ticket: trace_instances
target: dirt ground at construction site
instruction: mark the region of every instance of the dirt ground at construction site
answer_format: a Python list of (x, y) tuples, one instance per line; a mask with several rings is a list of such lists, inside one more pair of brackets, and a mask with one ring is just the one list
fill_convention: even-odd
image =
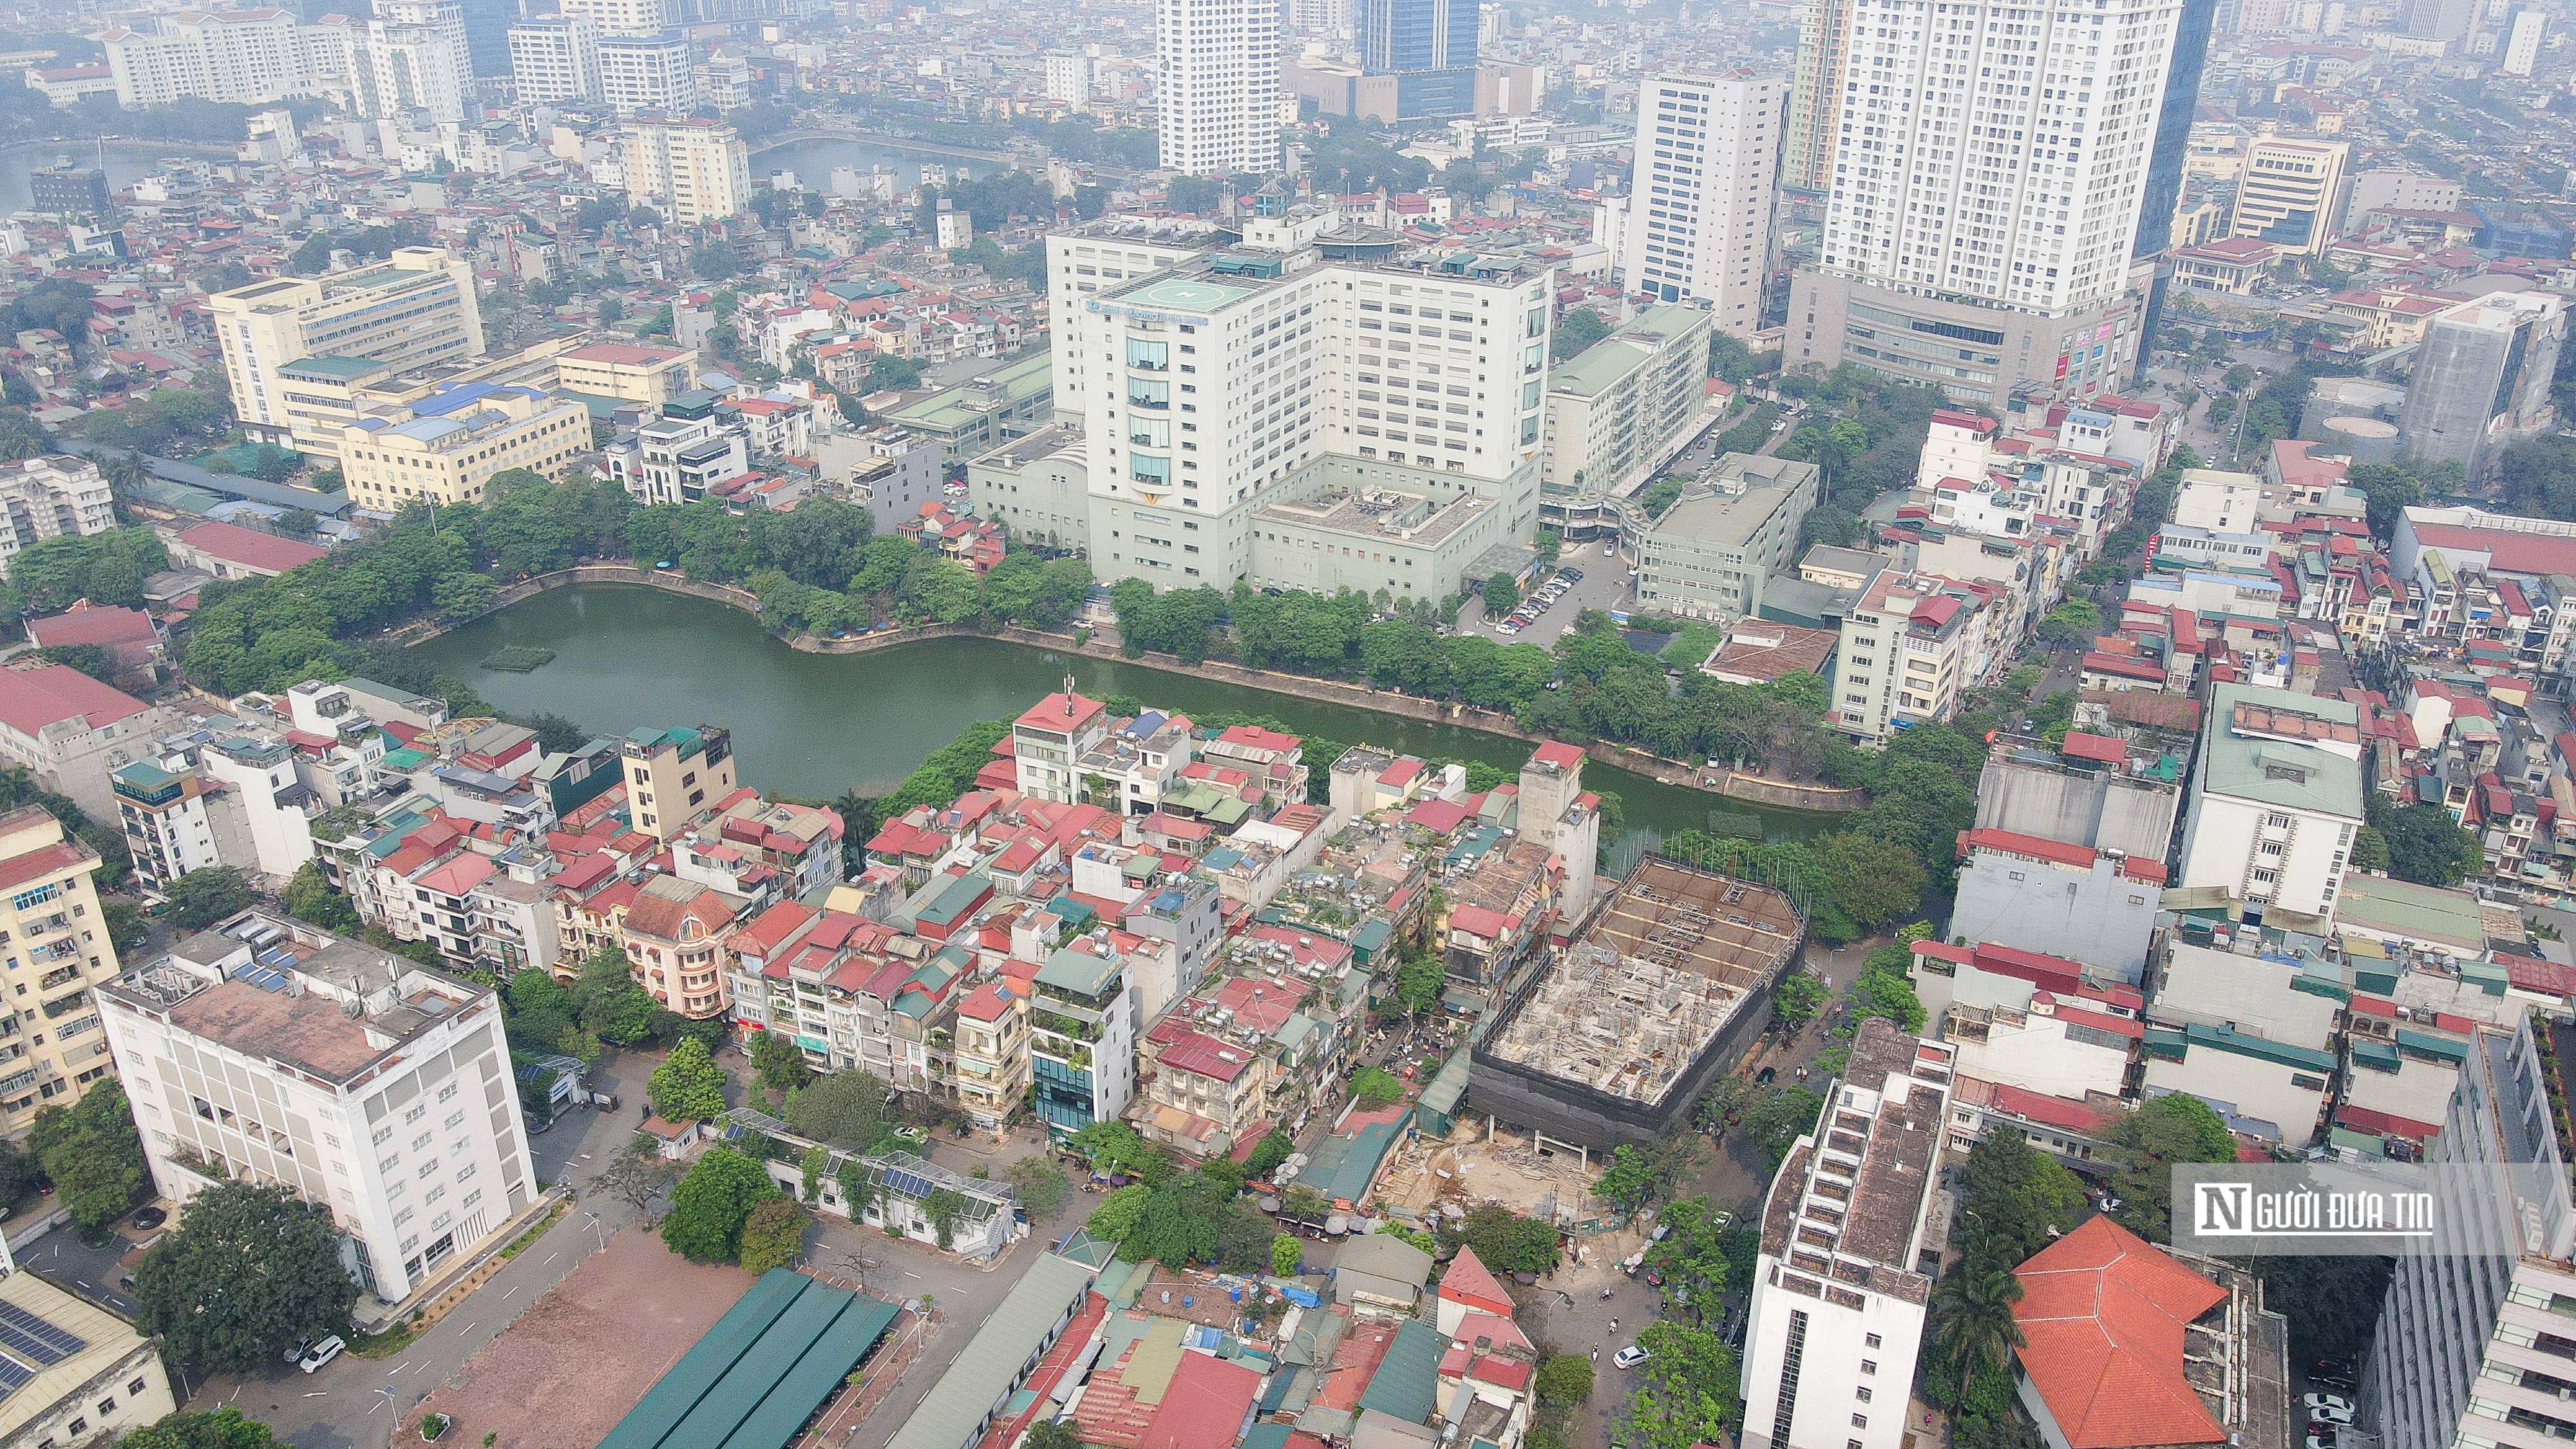
[(1500, 1137), (1488, 1139), (1485, 1121), (1462, 1122), (1451, 1141), (1422, 1137), (1399, 1148), (1382, 1177), (1376, 1195), (1391, 1207), (1418, 1220), (1436, 1206), (1446, 1216), (1492, 1202), (1522, 1216), (1552, 1218), (1569, 1207), (1577, 1221), (1593, 1220), (1609, 1210), (1591, 1191), (1604, 1161), (1596, 1154), (1588, 1170), (1577, 1153), (1537, 1152), (1526, 1137), (1516, 1138), (1506, 1128)]

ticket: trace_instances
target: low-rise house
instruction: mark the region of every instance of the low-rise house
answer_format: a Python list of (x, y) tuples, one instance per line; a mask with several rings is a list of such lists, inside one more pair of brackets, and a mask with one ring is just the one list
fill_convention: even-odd
[(2169, 936), (2149, 982), (2143, 1089), (2148, 1097), (2179, 1091), (2199, 1098), (2240, 1134), (2294, 1148), (2305, 1147), (2317, 1136), (2337, 1069), (2342, 1007), (2334, 994), (2302, 980), (2309, 974), (2296, 957), (2250, 956), (2211, 947), (2207, 933), (2188, 928)]

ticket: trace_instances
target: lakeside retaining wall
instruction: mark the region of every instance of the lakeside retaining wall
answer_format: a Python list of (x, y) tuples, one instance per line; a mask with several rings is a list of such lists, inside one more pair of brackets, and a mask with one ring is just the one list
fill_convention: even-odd
[[(1085, 643), (1072, 636), (1011, 626), (989, 631), (962, 624), (930, 624), (883, 629), (853, 638), (772, 635), (799, 652), (849, 656), (945, 637), (983, 637), (1206, 678), (1264, 691), (1539, 743), (1554, 737), (1521, 728), (1509, 714), (1467, 705), (1428, 700), (1363, 684), (1263, 669), (1213, 659), (1191, 664), (1174, 655), (1147, 651), (1133, 658), (1122, 652), (1111, 631), (1098, 631)], [(1674, 786), (1772, 807), (1822, 813), (1849, 813), (1867, 806), (1863, 790), (1781, 781), (1713, 765), (1706, 769), (1631, 747), (1596, 740), (1585, 745), (1587, 757)], [(759, 617), (756, 597), (740, 587), (689, 580), (678, 573), (623, 564), (585, 564), (520, 581), (501, 588), (490, 614), (556, 589), (596, 583), (634, 584), (709, 600)], [(456, 627), (424, 621), (397, 631), (402, 644), (418, 644)]]

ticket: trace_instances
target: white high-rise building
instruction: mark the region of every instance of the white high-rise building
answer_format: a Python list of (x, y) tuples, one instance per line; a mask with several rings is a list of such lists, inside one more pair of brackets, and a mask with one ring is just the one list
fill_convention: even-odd
[(353, 98), (360, 113), (380, 119), (401, 119), (417, 114), (434, 123), (459, 122), (480, 116), (461, 8), (456, 0), (383, 0), (376, 14), (352, 40)]
[(1765, 1225), (1749, 1311), (1742, 1372), (1744, 1449), (1792, 1449), (1837, 1444), (1867, 1449), (1898, 1449), (1907, 1436), (1907, 1405), (1921, 1343), (1931, 1279), (1923, 1260), (1928, 1215), (1951, 1093), (1951, 1048), (1909, 1036), (1884, 1019), (1863, 1022), (1842, 1079), (1827, 1090), (1823, 1121), (1794, 1145), (1771, 1183), (1760, 1220)]
[(343, 1265), (382, 1302), (398, 1302), (459, 1253), (469, 1254), (535, 1202), (536, 1184), (498, 1002), (491, 990), (286, 919), (254, 911), (178, 941), (164, 959), (99, 984), (93, 992), (158, 1190), (181, 1204), (219, 1179), (274, 1183), (328, 1209), (343, 1239)]
[(2088, 391), (2129, 376), (2139, 343), (2145, 272), (2130, 259), (2183, 4), (2173, 0), (1852, 0), (1837, 69), (1842, 76), (1820, 263), (1794, 286), (1784, 345), (1788, 364), (1831, 367), (1847, 361), (1999, 406), (2019, 382)]
[(1095, 59), (1084, 51), (1049, 52), (1045, 58), (1046, 91), (1049, 100), (1063, 104), (1074, 110), (1085, 110), (1092, 101)]
[(1160, 0), (1158, 24), (1158, 96), (1161, 168), (1193, 176), (1272, 172), (1280, 168), (1282, 17), (1278, 0)]
[(601, 99), (603, 86), (597, 22), (581, 14), (562, 14), (523, 21), (510, 27), (509, 41), (514, 87), (518, 100), (530, 103)]
[(2499, 69), (2505, 75), (2524, 77), (2533, 75), (2547, 26), (2548, 14), (2535, 8), (2515, 11), (2511, 19)]
[(751, 193), (747, 148), (733, 127), (710, 121), (675, 120), (630, 122), (621, 132), (623, 171), (630, 205), (656, 208), (678, 224), (691, 225), (732, 216), (747, 207)]
[(653, 36), (609, 35), (597, 41), (602, 97), (620, 116), (651, 112), (674, 116), (685, 115), (697, 105), (698, 94), (686, 39), (674, 32)]
[(1636, 157), (1621, 257), (1624, 289), (1663, 302), (1706, 301), (1719, 329), (1744, 338), (1758, 328), (1769, 252), (1785, 87), (1779, 80), (1671, 74), (1649, 77), (1640, 88)]
[(1057, 409), (1082, 415), (1088, 440), (1091, 566), (1103, 579), (1141, 578), (1160, 587), (1231, 586), (1234, 581), (1434, 598), (1452, 591), (1483, 550), (1535, 533), (1552, 270), (1501, 260), (1433, 256), (1376, 262), (1327, 258), (1295, 234), (1304, 217), (1289, 216), (1277, 250), (1131, 235), (1116, 222), (1049, 238)]
[(561, 14), (587, 17), (594, 22), (603, 36), (654, 36), (668, 30), (680, 20), (675, 0), (561, 0), (559, 7)]
[(232, 104), (258, 105), (292, 96), (315, 94), (348, 82), (348, 45), (338, 28), (298, 26), (291, 12), (276, 7), (230, 11), (192, 11), (160, 18), (153, 33), (118, 27), (101, 37), (121, 105), (134, 108), (166, 105), (190, 97)]

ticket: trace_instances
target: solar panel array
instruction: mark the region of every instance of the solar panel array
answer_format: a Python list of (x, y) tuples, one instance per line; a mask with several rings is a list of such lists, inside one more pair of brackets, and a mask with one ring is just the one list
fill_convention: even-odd
[(246, 982), (260, 989), (274, 992), (283, 991), (291, 979), (286, 973), (252, 961), (231, 972), (233, 979)]
[(0, 1302), (0, 1346), (13, 1355), (39, 1365), (50, 1365), (79, 1352), (87, 1346), (84, 1339), (15, 1304)]
[(16, 1304), (0, 1302), (0, 1348), (5, 1348), (7, 1356), (0, 1356), (0, 1399), (4, 1399), (32, 1380), (40, 1370), (60, 1362), (88, 1347), (85, 1339)]

